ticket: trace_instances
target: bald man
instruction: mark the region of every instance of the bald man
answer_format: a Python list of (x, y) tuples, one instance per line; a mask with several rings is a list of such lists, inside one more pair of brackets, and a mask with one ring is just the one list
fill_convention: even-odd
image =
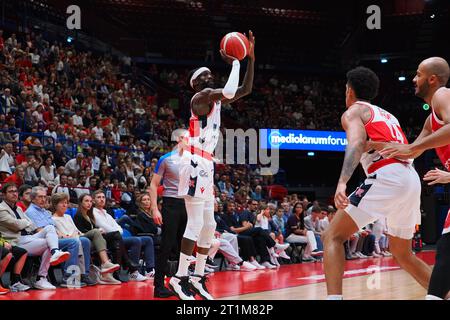
[[(435, 148), (436, 152), (447, 171), (437, 169), (431, 170), (424, 176), (424, 180), (429, 182), (429, 185), (450, 183), (450, 89), (445, 87), (450, 77), (450, 69), (446, 60), (439, 57), (433, 57), (425, 60), (420, 63), (415, 77), (413, 81), (415, 85), (415, 94), (431, 106), (432, 112), (426, 120), (421, 133), (413, 143), (409, 145), (391, 144), (385, 145), (376, 143), (370, 143), (370, 147), (382, 151), (378, 152), (384, 157), (389, 158), (408, 159), (417, 157), (425, 151), (429, 149)], [(438, 300), (450, 298), (450, 209), (444, 224), (443, 233), (437, 244), (436, 261), (432, 274), (428, 290), (427, 300)]]

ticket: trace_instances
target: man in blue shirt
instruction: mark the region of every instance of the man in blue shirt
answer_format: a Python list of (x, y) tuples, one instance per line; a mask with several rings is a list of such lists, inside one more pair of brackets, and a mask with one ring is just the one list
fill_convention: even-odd
[[(35, 224), (38, 229), (43, 228), (49, 225), (54, 225), (54, 223), (50, 213), (44, 207), (47, 200), (47, 191), (44, 187), (33, 187), (31, 195), (32, 203), (25, 212), (26, 216)], [(58, 239), (59, 249), (70, 253), (70, 258), (65, 263), (63, 267), (64, 272), (61, 287), (69, 287), (68, 280), (71, 275), (68, 271), (69, 266), (79, 266), (79, 255), (81, 243), (79, 239), (73, 238)], [(85, 286), (85, 282), (81, 281), (78, 285)], [(77, 283), (73, 284), (71, 282), (70, 286), (77, 285)], [(85, 257), (85, 259), (90, 259), (90, 257)]]

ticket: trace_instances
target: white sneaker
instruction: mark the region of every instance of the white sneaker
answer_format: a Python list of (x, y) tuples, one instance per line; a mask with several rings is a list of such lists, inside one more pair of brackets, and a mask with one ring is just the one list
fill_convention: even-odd
[(279, 244), (278, 242), (275, 246), (275, 249), (278, 251), (283, 251), (287, 249), (290, 245), (289, 243)]
[(186, 276), (180, 277), (174, 276), (170, 278), (169, 285), (170, 288), (180, 300), (195, 300), (194, 294), (190, 291), (191, 285), (189, 282), (189, 278), (190, 277)]
[(103, 285), (121, 285), (122, 283), (122, 282), (114, 278), (112, 273), (106, 273), (104, 274), (100, 274), (100, 275), (97, 279), (97, 283)]
[(24, 284), (19, 281), (9, 287), (10, 291), (13, 292), (22, 292), (26, 291), (30, 289), (30, 287)]
[[(241, 267), (239, 265), (233, 264), (228, 264), (228, 267), (227, 265), (226, 270), (231, 271), (237, 271), (241, 270)], [(257, 268), (252, 265), (252, 266), (255, 270)]]
[(50, 261), (50, 265), (53, 266), (60, 264), (63, 262), (64, 262), (70, 258), (70, 253), (59, 250), (57, 250), (51, 257)]
[(268, 269), (275, 269), (276, 267), (277, 266), (267, 261), (266, 261), (262, 263), (262, 267), (263, 266)]
[(146, 281), (147, 279), (147, 278), (139, 273), (139, 271), (135, 270), (137, 271), (132, 272), (129, 276), (129, 281)]
[(382, 257), (382, 255), (375, 252), (374, 253), (373, 251), (372, 256), (377, 258)]
[(386, 251), (385, 251), (381, 253), (383, 256), (387, 257), (391, 257), (392, 255), (390, 252)]
[(120, 269), (120, 265), (118, 264), (113, 264), (112, 262), (108, 261), (101, 265), (100, 273), (111, 273)]
[(214, 273), (215, 271), (216, 270), (205, 265), (205, 273)]
[(153, 269), (149, 272), (146, 271), (145, 273), (145, 277), (149, 280), (154, 279), (155, 274), (155, 270)]
[(253, 271), (257, 269), (258, 268), (249, 262), (245, 261), (244, 261), (240, 267), (240, 270), (245, 271)]
[(279, 254), (280, 257), (285, 259), (289, 260), (291, 259), (289, 255), (286, 255), (288, 254), (284, 251), (281, 251)]
[(43, 290), (54, 290), (57, 288), (51, 284), (47, 279), (48, 278), (42, 277), (36, 282), (35, 282), (34, 286), (36, 289)]
[(205, 276), (203, 276), (194, 275), (190, 277), (190, 282), (193, 290), (200, 295), (203, 299), (208, 300), (214, 300), (214, 299), (208, 291), (207, 287), (206, 286), (206, 282), (208, 278)]
[(256, 259), (250, 262), (250, 263), (255, 266), (258, 270), (262, 270), (266, 268), (265, 267), (259, 264)]

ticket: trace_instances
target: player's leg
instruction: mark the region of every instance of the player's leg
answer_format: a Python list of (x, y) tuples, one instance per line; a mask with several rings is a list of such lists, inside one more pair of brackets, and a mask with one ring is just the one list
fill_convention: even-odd
[(345, 210), (338, 210), (334, 218), (327, 229), (322, 236), (322, 241), (324, 245), (324, 269), (326, 278), (328, 297), (331, 299), (335, 298), (340, 299), (342, 298), (342, 280), (344, 272), (345, 256), (344, 248), (343, 244), (353, 233), (357, 232), (359, 228), (351, 216)]
[(448, 299), (450, 295), (450, 232), (442, 236), (439, 240), (437, 244), (436, 255), (436, 261), (432, 272), (427, 295), (426, 300)]
[(187, 223), (183, 238), (181, 242), (181, 249), (178, 270), (175, 276), (171, 278), (169, 284), (171, 288), (178, 297), (183, 300), (193, 300), (195, 299), (190, 289), (188, 270), (190, 263), (188, 259), (192, 255), (194, 247), (203, 226), (203, 213), (205, 201), (203, 200), (187, 196), (185, 199), (185, 203), (187, 215)]
[(431, 273), (431, 267), (422, 260), (416, 257), (412, 252), (412, 246), (411, 239), (405, 239), (390, 235), (388, 235), (389, 239), (391, 252), (396, 260), (402, 268), (412, 275), (420, 285), (421, 285), (427, 290), (430, 279)]
[(211, 246), (212, 241), (214, 238), (214, 234), (216, 227), (216, 223), (214, 217), (214, 198), (212, 198), (204, 202), (203, 215), (203, 225), (198, 237), (197, 246), (197, 256), (195, 269), (194, 274), (191, 278), (191, 282), (195, 291), (201, 296), (205, 299), (209, 300), (213, 300), (213, 298), (206, 288), (206, 278), (204, 275), (205, 266), (208, 255), (208, 252)]

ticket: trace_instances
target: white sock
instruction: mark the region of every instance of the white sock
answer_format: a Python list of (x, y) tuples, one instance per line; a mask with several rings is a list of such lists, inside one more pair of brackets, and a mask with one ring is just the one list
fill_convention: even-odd
[(186, 276), (188, 276), (188, 269), (190, 264), (188, 260), (189, 256), (181, 252), (180, 251), (180, 256), (178, 270), (176, 274), (177, 277)]
[(204, 274), (206, 262), (208, 255), (204, 255), (199, 253), (197, 253), (197, 257), (196, 262), (194, 274), (197, 275), (203, 276)]
[(433, 295), (428, 294), (427, 296), (426, 294), (425, 300), (445, 300), (443, 299)]
[(343, 300), (343, 295), (328, 295), (326, 299), (327, 300)]

